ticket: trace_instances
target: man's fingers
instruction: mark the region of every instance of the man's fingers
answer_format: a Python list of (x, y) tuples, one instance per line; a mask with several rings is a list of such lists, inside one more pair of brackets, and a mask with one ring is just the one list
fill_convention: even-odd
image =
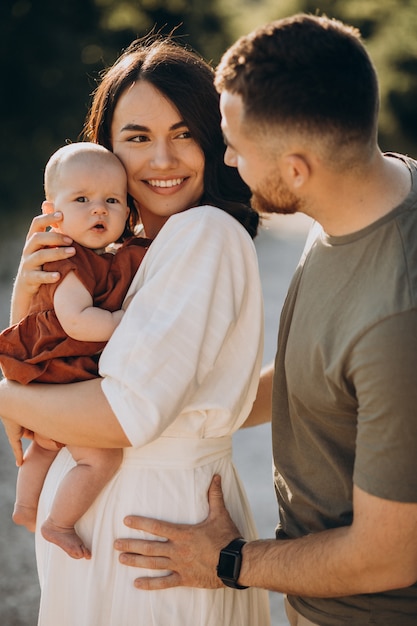
[(129, 515), (124, 520), (125, 525), (132, 529), (139, 530), (161, 537), (168, 538), (173, 538), (179, 534), (185, 525), (172, 523), (151, 518), (139, 516)]
[(151, 577), (137, 578), (134, 582), (135, 588), (148, 591), (166, 589), (181, 586), (181, 581), (179, 575), (174, 572), (166, 576), (160, 577)]
[(156, 556), (167, 555), (168, 542), (164, 541), (127, 538), (116, 539), (114, 543), (115, 549), (121, 552), (128, 553), (132, 553), (141, 555)]
[(214, 516), (221, 511), (225, 509), (224, 499), (221, 484), (221, 479), (220, 475), (214, 475), (211, 482), (208, 493), (209, 506), (210, 512), (210, 517)]
[[(144, 554), (133, 553), (129, 552), (123, 552), (119, 555), (119, 559), (122, 564), (127, 565), (132, 567), (136, 567), (144, 569), (159, 570), (169, 570), (172, 564), (169, 558), (162, 557), (148, 556)], [(144, 547), (142, 545), (141, 549)]]
[[(143, 531), (159, 537), (163, 537), (169, 539), (174, 539), (182, 535), (190, 527), (189, 525), (172, 523), (161, 520), (139, 516), (130, 515), (124, 518), (125, 525), (133, 529)], [(225, 510), (225, 506), (221, 484), (221, 479), (219, 475), (215, 475), (209, 487), (208, 496), (210, 511), (209, 517), (213, 517)]]
[(225, 505), (224, 498), (221, 486), (221, 477), (218, 475), (214, 475), (208, 492), (209, 508), (209, 515), (207, 519), (203, 524), (208, 523), (210, 526), (210, 523), (216, 520), (223, 520), (222, 527), (224, 529), (228, 526), (230, 527), (230, 531), (237, 533), (235, 536), (239, 536), (239, 531), (233, 521)]

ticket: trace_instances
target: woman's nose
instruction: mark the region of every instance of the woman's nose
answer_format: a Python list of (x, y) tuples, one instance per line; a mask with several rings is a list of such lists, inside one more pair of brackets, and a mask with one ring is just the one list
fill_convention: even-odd
[(177, 157), (174, 149), (169, 142), (164, 141), (160, 141), (155, 144), (154, 149), (152, 156), (151, 163), (153, 167), (160, 169), (164, 169), (171, 168), (175, 166), (177, 161)]

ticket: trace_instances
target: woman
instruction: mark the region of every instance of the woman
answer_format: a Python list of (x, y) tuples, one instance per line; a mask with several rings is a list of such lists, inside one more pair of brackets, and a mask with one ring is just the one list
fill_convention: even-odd
[[(85, 130), (86, 138), (111, 148), (126, 167), (131, 205), (139, 212), (145, 235), (154, 239), (128, 293), (130, 303), (122, 321), (99, 360), (102, 379), (67, 385), (30, 385), (23, 387), (3, 380), (0, 386), (2, 416), (19, 424), (25, 414), (24, 427), (67, 444), (125, 448), (121, 468), (76, 527), (92, 550), (92, 560), (74, 561), (37, 534), (37, 557), (42, 591), (39, 626), (120, 626), (176, 624), (180, 626), (264, 626), (270, 623), (266, 592), (253, 589), (242, 591), (224, 588), (215, 591), (187, 588), (148, 592), (133, 588), (137, 570), (121, 565), (112, 544), (115, 538), (130, 536), (122, 518), (134, 512), (179, 522), (199, 522), (208, 515), (207, 492), (213, 473), (221, 474), (228, 510), (246, 538), (256, 536), (249, 508), (231, 459), (231, 435), (247, 417), (256, 392), (262, 353), (262, 300), (255, 252), (250, 236), (256, 233), (257, 217), (247, 206), (249, 191), (233, 170), (224, 166), (218, 97), (213, 86), (212, 70), (196, 55), (168, 41), (158, 39), (153, 42), (134, 43), (105, 76), (97, 89)], [(59, 243), (55, 235), (34, 233), (46, 224), (39, 221), (33, 226), (15, 288), (13, 318), (21, 317), (40, 281), (55, 280), (38, 271), (41, 262), (69, 254), (62, 250), (43, 250), (40, 245)], [(38, 527), (46, 516), (58, 485), (74, 463), (66, 449), (61, 451), (46, 480), (38, 511)]]

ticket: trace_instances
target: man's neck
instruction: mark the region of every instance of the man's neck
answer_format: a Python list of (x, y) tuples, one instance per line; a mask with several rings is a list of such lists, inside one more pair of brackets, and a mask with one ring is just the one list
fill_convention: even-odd
[(317, 191), (316, 198), (306, 213), (321, 224), (326, 233), (333, 236), (341, 236), (356, 232), (368, 226), (390, 212), (404, 201), (411, 189), (411, 178), (410, 173), (404, 162), (399, 159), (383, 155), (379, 151), (373, 161), (360, 172), (350, 173), (340, 173), (329, 172), (323, 178), (323, 183)]

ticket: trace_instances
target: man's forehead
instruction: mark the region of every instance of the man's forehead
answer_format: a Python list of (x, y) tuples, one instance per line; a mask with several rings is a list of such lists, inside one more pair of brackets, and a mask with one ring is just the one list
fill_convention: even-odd
[(227, 139), (231, 139), (230, 135), (232, 135), (239, 132), (240, 124), (242, 118), (243, 108), (241, 97), (237, 94), (226, 91), (222, 91), (220, 98), (220, 108), (222, 119), (221, 124), (223, 132)]
[(243, 107), (242, 99), (239, 94), (224, 90), (220, 95), (220, 110), (230, 112), (233, 114), (241, 115)]

